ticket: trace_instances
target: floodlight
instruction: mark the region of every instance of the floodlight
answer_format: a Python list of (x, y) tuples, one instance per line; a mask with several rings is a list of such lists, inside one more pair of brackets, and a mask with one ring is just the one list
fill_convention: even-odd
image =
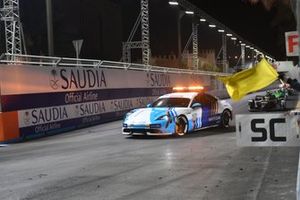
[(185, 11), (185, 13), (189, 15), (193, 15), (194, 13), (194, 11)]
[(169, 5), (173, 5), (171, 6), (175, 5), (178, 5), (178, 2), (176, 1), (169, 1)]

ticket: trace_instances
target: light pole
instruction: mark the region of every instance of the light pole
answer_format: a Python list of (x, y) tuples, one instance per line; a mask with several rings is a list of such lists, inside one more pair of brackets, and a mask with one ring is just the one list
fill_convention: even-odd
[(242, 43), (241, 46), (241, 68), (244, 69), (245, 65), (245, 53), (246, 49), (245, 48), (245, 44)]
[(178, 63), (180, 67), (181, 64), (182, 58), (182, 54), (181, 50), (182, 52), (181, 32), (181, 20), (184, 15), (184, 11), (180, 10), (179, 11), (177, 22), (178, 43)]
[(223, 29), (222, 36), (222, 62), (223, 72), (227, 72), (227, 62), (228, 64), (227, 57), (227, 38)]
[(48, 45), (48, 54), (49, 56), (53, 56), (54, 55), (53, 38), (53, 30), (52, 13), (52, 0), (46, 0), (46, 5), (47, 21), (47, 29)]
[(177, 34), (178, 50), (178, 63), (180, 67), (182, 63), (182, 49), (181, 32), (181, 20), (182, 18), (185, 14), (190, 15), (194, 15), (194, 11), (190, 10), (186, 10), (184, 11), (180, 9), (181, 8), (177, 0), (169, 0), (169, 5), (174, 6), (180, 7), (179, 8), (179, 14), (178, 12), (177, 23)]

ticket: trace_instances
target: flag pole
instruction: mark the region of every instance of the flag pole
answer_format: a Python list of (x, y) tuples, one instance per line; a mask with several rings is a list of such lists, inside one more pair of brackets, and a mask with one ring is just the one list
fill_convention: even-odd
[(282, 79), (280, 79), (278, 80), (282, 83), (280, 84), (285, 84)]

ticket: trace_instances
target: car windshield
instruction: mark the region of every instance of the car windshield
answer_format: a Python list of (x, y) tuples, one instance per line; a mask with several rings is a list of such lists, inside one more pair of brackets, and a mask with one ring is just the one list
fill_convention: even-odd
[(152, 104), (152, 107), (188, 107), (190, 100), (191, 99), (185, 98), (161, 98), (157, 100)]

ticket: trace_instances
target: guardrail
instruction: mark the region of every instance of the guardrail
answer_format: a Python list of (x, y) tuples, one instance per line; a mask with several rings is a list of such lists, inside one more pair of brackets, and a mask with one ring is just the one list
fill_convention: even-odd
[(157, 66), (139, 64), (131, 63), (119, 62), (102, 60), (86, 59), (67, 58), (61, 57), (55, 57), (43, 56), (31, 55), (11, 54), (6, 53), (1, 55), (0, 59), (0, 63), (5, 64), (23, 64), (45, 66), (50, 66), (57, 67), (61, 66), (68, 67), (89, 67), (108, 68), (130, 70), (148, 71), (155, 72), (169, 73), (190, 74), (195, 74), (215, 76), (226, 76), (231, 74), (229, 73), (216, 72), (210, 71), (194, 70), (174, 68)]

